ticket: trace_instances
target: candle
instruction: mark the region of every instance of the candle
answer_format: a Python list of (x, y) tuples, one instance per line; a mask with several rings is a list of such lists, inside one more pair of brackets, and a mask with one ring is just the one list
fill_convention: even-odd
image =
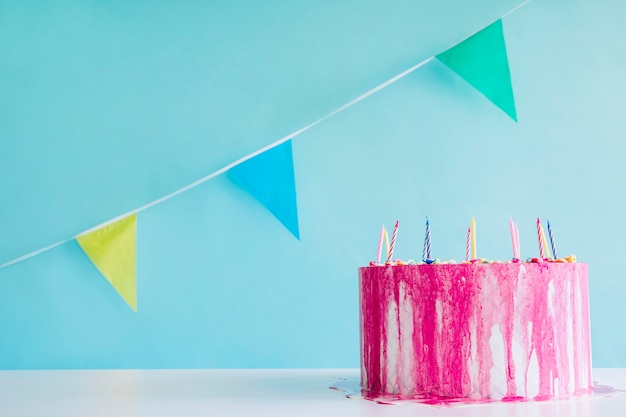
[(381, 228), (378, 244), (376, 260), (375, 262), (376, 264), (380, 264), (382, 249), (383, 240), (384, 240), (385, 231), (384, 224)]
[(423, 256), (422, 260), (425, 262), (426, 260), (430, 260), (430, 232), (430, 228), (428, 218), (426, 218), (426, 230), (424, 244), (423, 252)]
[(510, 229), (512, 246), (513, 254), (513, 258), (516, 259), (517, 257), (516, 245), (515, 226), (511, 216), (510, 218)]
[(472, 259), (477, 259), (476, 250), (476, 225), (475, 220), (472, 216), (471, 225), (471, 243), (472, 255)]
[(521, 255), (519, 237), (519, 229), (517, 223), (514, 223), (515, 231), (515, 237), (516, 251), (516, 255), (515, 255), (517, 259), (521, 259)]
[(543, 227), (541, 226), (542, 245), (544, 247), (544, 251), (546, 256), (546, 258), (550, 259), (550, 253), (546, 238)]
[(389, 257), (390, 249), (389, 241), (388, 236), (387, 230), (383, 225), (384, 231), (384, 237), (386, 249), (387, 257)]
[(538, 238), (539, 252), (540, 258), (544, 259), (544, 251), (542, 237), (541, 227), (541, 223), (539, 218), (537, 218), (537, 230)]
[(388, 257), (387, 262), (391, 262), (395, 245), (398, 228), (398, 221), (396, 221), (396, 222), (392, 236), (390, 248), (388, 255)]
[(547, 227), (552, 249), (552, 254), (555, 259), (558, 259), (555, 243), (552, 232), (551, 228), (550, 223), (551, 222), (547, 221)]
[(466, 253), (465, 260), (468, 261), (470, 260), (470, 249), (471, 231), (471, 227), (468, 227), (467, 233), (466, 248)]

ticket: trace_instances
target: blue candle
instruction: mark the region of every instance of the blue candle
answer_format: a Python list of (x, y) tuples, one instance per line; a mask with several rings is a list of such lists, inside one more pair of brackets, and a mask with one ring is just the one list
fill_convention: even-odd
[(551, 228), (550, 223), (551, 222), (547, 221), (548, 232), (551, 244), (552, 251), (554, 258), (554, 259), (558, 259), (555, 243), (552, 232)]
[(431, 258), (430, 241), (430, 228), (428, 219), (426, 216), (426, 231), (424, 243), (423, 257), (423, 261), (429, 263), (430, 263)]

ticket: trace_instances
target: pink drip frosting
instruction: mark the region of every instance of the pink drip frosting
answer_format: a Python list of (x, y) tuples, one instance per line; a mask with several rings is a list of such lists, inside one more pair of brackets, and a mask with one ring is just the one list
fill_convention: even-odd
[(361, 384), (367, 392), (398, 395), (404, 397), (443, 397), (480, 399), (493, 398), (544, 398), (592, 392), (587, 265), (579, 263), (508, 263), (504, 264), (466, 264), (377, 266), (360, 268)]

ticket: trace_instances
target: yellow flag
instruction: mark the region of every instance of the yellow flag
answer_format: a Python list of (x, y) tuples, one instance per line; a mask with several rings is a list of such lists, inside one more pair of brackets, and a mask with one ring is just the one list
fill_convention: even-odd
[(98, 269), (134, 311), (137, 311), (136, 304), (136, 213), (118, 221), (91, 232), (80, 236), (76, 239), (83, 250)]

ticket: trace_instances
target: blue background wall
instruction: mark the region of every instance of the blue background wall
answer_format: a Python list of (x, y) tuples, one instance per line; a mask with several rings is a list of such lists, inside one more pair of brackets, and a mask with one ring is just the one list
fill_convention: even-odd
[[(463, 258), (466, 225), (473, 215), (478, 221), (478, 256), (504, 259), (510, 257), (509, 215), (520, 224), (522, 255), (536, 254), (534, 219), (539, 216), (552, 222), (561, 255), (573, 253), (590, 265), (593, 353), (595, 367), (626, 367), (622, 350), (626, 336), (618, 330), (626, 311), (626, 284), (618, 267), (625, 251), (622, 183), (626, 173), (622, 100), (626, 92), (622, 77), (626, 54), (625, 2), (536, 0), (503, 19), (519, 120), (517, 124), (443, 65), (435, 61), (293, 140), (301, 241), (296, 240), (256, 201), (222, 175), (138, 215), (138, 313), (133, 313), (72, 241), (0, 272), (0, 368), (358, 367), (357, 268), (374, 258), (380, 225), (401, 221), (396, 254), (403, 259), (420, 257), (425, 215), (431, 219), (433, 255), (442, 258)], [(72, 236), (174, 191), (302, 127), (416, 63), (441, 52), (489, 24), (520, 3), (512, 0), (451, 1), (183, 2), (149, 1), (100, 3), (68, 0), (51, 4), (2, 1), (0, 17), (0, 263)]]

